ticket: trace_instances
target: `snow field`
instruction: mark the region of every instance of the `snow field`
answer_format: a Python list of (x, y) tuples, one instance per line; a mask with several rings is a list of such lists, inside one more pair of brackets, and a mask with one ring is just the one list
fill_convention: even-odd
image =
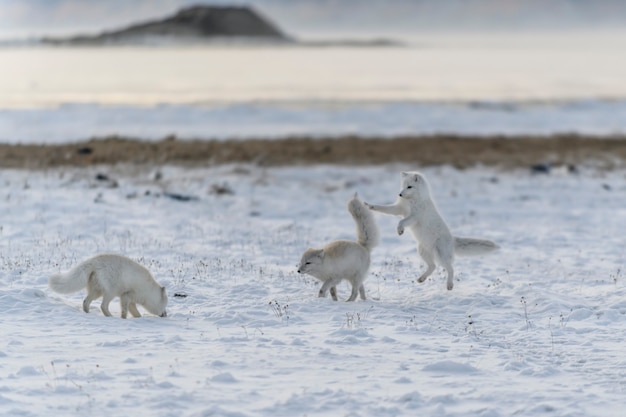
[[(534, 175), (524, 170), (503, 172), (479, 167), (462, 171), (446, 167), (424, 168), (435, 198), (454, 234), (493, 239), (503, 248), (495, 254), (456, 260), (457, 281), (453, 292), (445, 289), (445, 276), (440, 270), (422, 284), (415, 283), (423, 267), (411, 237), (395, 235), (396, 218), (376, 214), (382, 237), (365, 284), (369, 300), (349, 303), (316, 298), (319, 281), (296, 273), (296, 264), (305, 248), (356, 235), (346, 204), (354, 191), (370, 203), (392, 203), (399, 189), (399, 171), (420, 168), (411, 166), (343, 167), (329, 166), (266, 168), (236, 165), (202, 169), (109, 167), (71, 168), (36, 172), (3, 170), (0, 191), (0, 309), (4, 314), (0, 347), (0, 415), (62, 415), (247, 416), (347, 415), (354, 416), (507, 416), (619, 416), (626, 404), (623, 336), (626, 329), (626, 291), (624, 280), (625, 171), (603, 172), (584, 167), (576, 174)], [(103, 317), (96, 300), (87, 315), (80, 310), (84, 293), (57, 295), (47, 288), (48, 276), (101, 252), (123, 253), (146, 266), (169, 293), (168, 317), (121, 320), (116, 300), (110, 305), (114, 318)], [(343, 283), (338, 289), (340, 299), (347, 299), (350, 289)]]
[(486, 136), (503, 135), (547, 135), (577, 133), (582, 135), (599, 136), (623, 135), (626, 131), (626, 100), (596, 100), (529, 101), (519, 102), (510, 100), (393, 101), (375, 100), (367, 102), (332, 100), (272, 101), (194, 105), (181, 104), (135, 105), (62, 104), (44, 108), (0, 108), (0, 140), (4, 143), (58, 144), (114, 135), (152, 140), (160, 140), (176, 132), (177, 137), (183, 139), (209, 138), (219, 140), (231, 140), (269, 138), (283, 138), (291, 136), (334, 137), (349, 135), (364, 137), (395, 137), (405, 135), (420, 135), (443, 134)]

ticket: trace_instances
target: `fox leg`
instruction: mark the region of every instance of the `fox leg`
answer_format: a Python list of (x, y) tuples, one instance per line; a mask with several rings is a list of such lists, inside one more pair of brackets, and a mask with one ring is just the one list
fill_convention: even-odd
[(436, 266), (432, 252), (423, 247), (424, 246), (418, 245), (418, 252), (421, 258), (426, 262), (427, 266), (427, 270), (416, 280), (420, 283), (424, 282), (428, 276), (430, 276), (435, 269)]
[(360, 296), (362, 300), (366, 300), (366, 296), (364, 286), (362, 283), (359, 287), (359, 290)]
[(360, 273), (356, 273), (354, 277), (350, 281), (352, 288), (351, 294), (347, 301), (355, 301), (360, 292), (361, 299), (365, 300), (365, 292), (363, 284), (364, 276)]
[[(325, 281), (321, 288), (320, 288), (318, 296), (321, 297), (325, 297), (326, 293), (327, 292), (329, 288), (334, 287), (341, 281), (341, 278), (332, 278), (326, 281)], [(336, 297), (336, 292), (335, 291), (335, 295)], [(336, 300), (336, 298), (332, 299)]]
[(355, 301), (357, 297), (358, 294), (362, 300), (366, 300), (366, 296), (365, 291), (363, 284), (357, 284), (352, 287), (352, 291), (351, 295), (348, 299), (347, 301)]
[(86, 297), (83, 301), (83, 310), (85, 313), (89, 313), (90, 307), (91, 302), (97, 299), (102, 295), (102, 291), (100, 291), (96, 278), (94, 273), (91, 273), (88, 279), (87, 286), (87, 293)]
[(399, 204), (385, 205), (373, 205), (365, 202), (364, 204), (371, 210), (380, 212), (381, 213), (391, 215), (395, 215), (399, 216), (403, 214), (403, 208)]
[(101, 309), (104, 315), (110, 317), (112, 316), (109, 310), (109, 305), (113, 298), (109, 295), (108, 294), (104, 294), (103, 299), (101, 305)]
[(447, 245), (441, 242), (436, 245), (437, 256), (441, 265), (446, 270), (447, 274), (447, 289), (452, 291), (454, 284), (454, 270), (453, 266), (454, 258), (454, 245)]
[(132, 302), (132, 298), (129, 293), (125, 293), (120, 296), (120, 303), (122, 311), (121, 316), (122, 318), (126, 319), (129, 311), (133, 317), (141, 317), (141, 315), (137, 309), (136, 303)]
[(335, 286), (334, 286), (330, 288), (330, 292), (331, 296), (334, 301), (338, 301), (337, 295), (337, 291)]
[(86, 297), (83, 301), (83, 310), (85, 313), (89, 313), (90, 307), (91, 302), (98, 298), (102, 295), (100, 291), (99, 291), (93, 286), (88, 285), (87, 290), (87, 295)]
[(346, 301), (351, 302), (356, 300), (359, 291), (359, 287), (360, 288), (358, 284), (353, 284), (352, 287), (351, 295), (350, 296)]
[(126, 319), (128, 313), (130, 301), (129, 294), (125, 293), (120, 296), (121, 317), (121, 318)]
[(129, 310), (132, 315), (136, 318), (141, 317), (141, 315), (137, 308), (136, 304), (132, 302), (130, 302), (129, 305)]
[(397, 226), (397, 231), (398, 235), (402, 235), (404, 232), (405, 228), (409, 227), (416, 223), (417, 217), (419, 217), (415, 214), (412, 214), (405, 218), (401, 219)]
[(90, 305), (92, 301), (99, 297), (92, 297), (94, 296), (90, 293), (88, 293), (86, 297), (83, 301), (83, 310), (85, 313), (89, 313)]
[(454, 285), (454, 271), (453, 267), (452, 262), (446, 263), (447, 262), (442, 262), (444, 268), (446, 269), (447, 273), (447, 288), (448, 290), (452, 290)]

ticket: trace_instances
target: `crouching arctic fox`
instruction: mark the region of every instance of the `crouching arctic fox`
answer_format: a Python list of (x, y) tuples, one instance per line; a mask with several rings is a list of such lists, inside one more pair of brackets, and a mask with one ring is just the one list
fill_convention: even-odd
[(302, 256), (298, 270), (299, 274), (308, 274), (324, 282), (319, 291), (319, 297), (324, 297), (329, 289), (333, 300), (337, 301), (336, 286), (343, 278), (352, 284), (352, 292), (347, 301), (354, 301), (359, 293), (362, 300), (366, 299), (365, 290), (363, 284), (370, 265), (370, 251), (379, 243), (379, 232), (372, 214), (364, 205), (355, 194), (348, 204), (348, 209), (356, 224), (357, 232), (357, 241), (339, 240), (329, 243), (320, 249), (308, 248)]
[(86, 260), (79, 264), (68, 272), (51, 276), (49, 280), (49, 287), (56, 292), (64, 294), (76, 292), (86, 287), (87, 295), (83, 302), (83, 310), (88, 314), (91, 301), (103, 297), (101, 305), (102, 312), (106, 316), (111, 316), (108, 306), (115, 297), (120, 297), (121, 317), (126, 318), (129, 311), (135, 317), (142, 317), (137, 308), (138, 303), (151, 313), (161, 317), (166, 317), (166, 308), (168, 299), (165, 288), (158, 284), (147, 269), (129, 258), (120, 255), (110, 254), (101, 254)]
[(490, 252), (499, 248), (496, 244), (488, 240), (458, 237), (453, 236), (431, 197), (429, 186), (424, 176), (417, 172), (402, 172), (402, 189), (396, 202), (391, 205), (373, 205), (365, 203), (370, 209), (381, 213), (403, 217), (398, 224), (397, 229), (398, 234), (402, 235), (408, 226), (418, 243), (418, 253), (427, 265), (427, 270), (418, 278), (418, 282), (423, 282), (434, 270), (437, 264), (445, 268), (447, 275), (447, 289), (452, 291), (454, 283), (454, 271), (453, 267), (454, 255), (476, 255)]

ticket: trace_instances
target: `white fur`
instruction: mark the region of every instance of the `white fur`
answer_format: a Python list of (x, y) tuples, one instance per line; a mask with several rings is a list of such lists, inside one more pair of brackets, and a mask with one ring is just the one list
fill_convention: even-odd
[(128, 311), (135, 317), (142, 317), (137, 308), (137, 303), (153, 314), (165, 317), (168, 300), (165, 288), (158, 284), (147, 269), (129, 258), (120, 255), (110, 254), (101, 254), (86, 260), (82, 262), (68, 272), (50, 276), (49, 285), (52, 290), (59, 293), (73, 293), (87, 287), (87, 295), (83, 302), (83, 310), (88, 314), (91, 301), (103, 297), (101, 305), (102, 312), (107, 316), (111, 316), (108, 305), (116, 297), (120, 297), (121, 317), (126, 319)]
[(379, 232), (371, 212), (362, 203), (356, 194), (348, 204), (348, 209), (356, 223), (357, 231), (357, 241), (340, 240), (331, 242), (320, 249), (309, 248), (303, 253), (298, 270), (302, 274), (308, 274), (324, 282), (319, 291), (319, 297), (324, 297), (329, 289), (333, 300), (337, 301), (336, 286), (343, 278), (352, 284), (352, 292), (347, 301), (354, 301), (359, 293), (362, 300), (366, 299), (365, 291), (363, 283), (366, 277), (370, 264), (370, 250), (379, 243)]
[(439, 212), (430, 194), (430, 188), (424, 176), (417, 172), (402, 172), (402, 189), (396, 202), (391, 205), (372, 205), (365, 203), (371, 210), (378, 211), (385, 214), (401, 216), (402, 220), (398, 223), (397, 230), (398, 234), (402, 235), (407, 227), (411, 231), (418, 243), (418, 252), (420, 256), (427, 264), (427, 270), (418, 278), (418, 282), (423, 282), (434, 270), (437, 264), (446, 269), (448, 290), (452, 290), (454, 283), (454, 255), (469, 255), (486, 253), (499, 248), (496, 244), (488, 240), (480, 239), (454, 237), (451, 233), (448, 226)]

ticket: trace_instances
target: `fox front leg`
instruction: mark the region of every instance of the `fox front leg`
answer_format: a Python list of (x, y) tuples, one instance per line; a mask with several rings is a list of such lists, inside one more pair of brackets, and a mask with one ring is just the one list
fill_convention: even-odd
[(409, 227), (416, 223), (416, 216), (412, 215), (409, 216), (405, 218), (404, 218), (398, 223), (397, 230), (398, 235), (403, 235), (404, 232), (406, 227)]
[(126, 319), (127, 317), (130, 302), (130, 298), (128, 294), (126, 293), (125, 293), (120, 296), (121, 317), (121, 318)]
[[(324, 283), (320, 289), (318, 295), (318, 297), (325, 297), (326, 293), (329, 289), (330, 288), (334, 288), (341, 280), (341, 278), (331, 278), (324, 282)], [(335, 292), (335, 296), (332, 298), (336, 301), (337, 301), (336, 294), (336, 289)], [(331, 296), (332, 294), (332, 289), (331, 291)]]
[(142, 316), (141, 315), (140, 312), (139, 312), (135, 303), (131, 302), (130, 304), (129, 302), (129, 310), (132, 315), (137, 318)]
[(391, 205), (375, 205), (364, 202), (364, 203), (370, 210), (377, 211), (384, 214), (390, 215), (394, 215), (398, 216), (402, 215), (404, 211), (401, 205), (397, 202)]

